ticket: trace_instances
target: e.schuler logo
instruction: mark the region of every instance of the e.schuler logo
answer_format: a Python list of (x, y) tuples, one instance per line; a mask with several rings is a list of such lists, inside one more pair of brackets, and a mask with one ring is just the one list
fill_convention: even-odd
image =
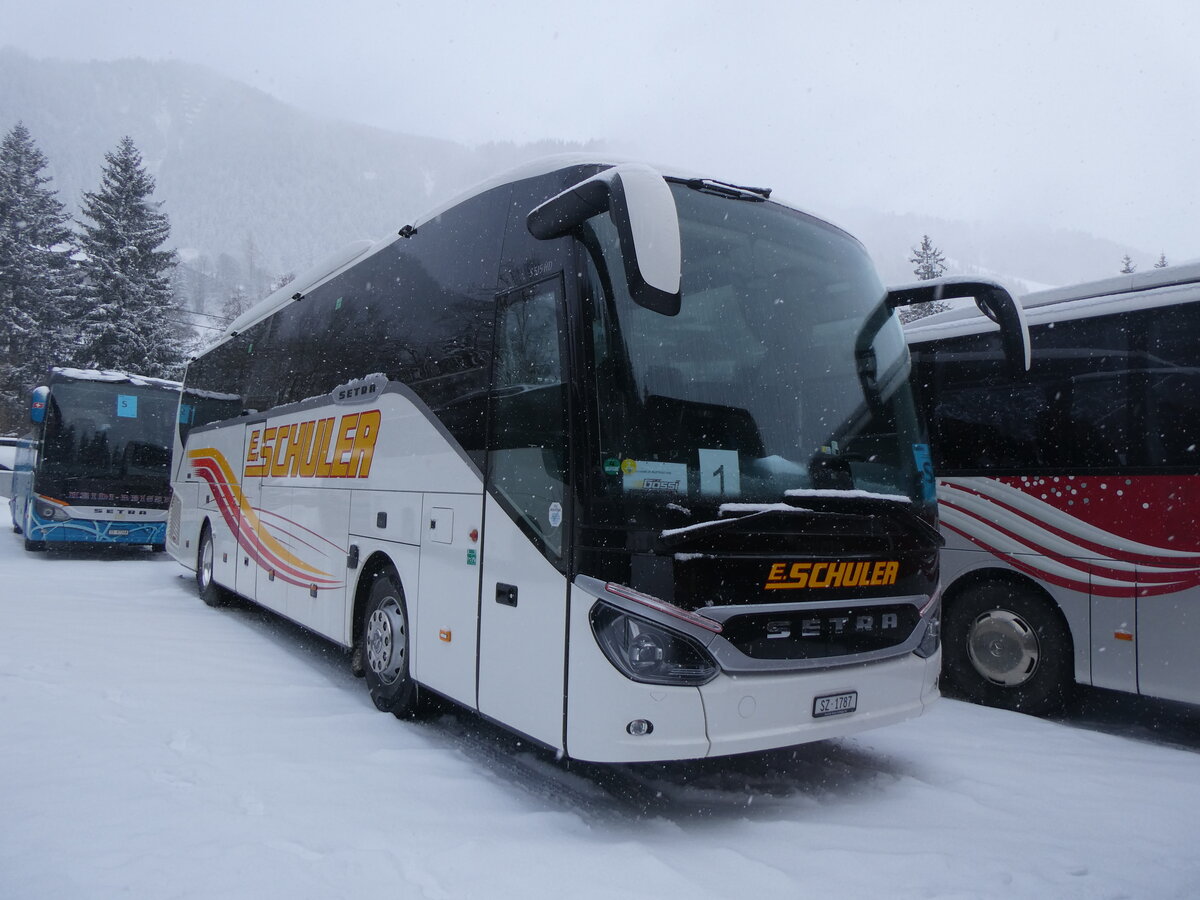
[(763, 586), (765, 590), (782, 589), (818, 589), (838, 587), (867, 587), (895, 585), (898, 576), (899, 562), (894, 560), (858, 562), (821, 561), (817, 562), (778, 562), (771, 564), (767, 579)]

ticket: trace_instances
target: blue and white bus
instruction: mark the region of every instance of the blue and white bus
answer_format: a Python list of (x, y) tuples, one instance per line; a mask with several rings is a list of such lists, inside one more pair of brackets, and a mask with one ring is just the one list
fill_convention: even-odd
[(14, 530), (24, 534), (26, 550), (41, 551), (52, 545), (90, 543), (147, 545), (163, 550), (169, 491), (170, 453), (179, 400), (179, 383), (113, 371), (82, 370), (52, 367), (47, 385), (34, 389), (31, 402), (32, 432), (17, 451), (10, 508)]

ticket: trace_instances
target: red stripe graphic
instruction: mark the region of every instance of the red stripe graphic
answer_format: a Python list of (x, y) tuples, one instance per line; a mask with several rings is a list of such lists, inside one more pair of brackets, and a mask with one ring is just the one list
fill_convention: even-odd
[[(256, 510), (249, 503), (223, 454), (211, 447), (188, 452), (193, 469), (208, 485), (221, 515), (241, 548), (259, 565), (275, 572), (276, 577), (292, 585), (327, 590), (343, 586), (344, 582), (294, 556), (287, 547), (274, 538)], [(314, 535), (337, 550), (336, 545), (312, 531), (273, 513), (267, 513), (273, 517)], [(283, 531), (287, 536), (311, 549), (318, 549), (289, 532)]]
[[(1145, 545), (1105, 530), (994, 479), (939, 481), (939, 500), (943, 511), (942, 526), (984, 549), (1016, 569), (1048, 583), (1095, 596), (1126, 597), (1166, 595), (1200, 585), (1200, 555)], [(1017, 547), (1031, 551), (1028, 556)]]

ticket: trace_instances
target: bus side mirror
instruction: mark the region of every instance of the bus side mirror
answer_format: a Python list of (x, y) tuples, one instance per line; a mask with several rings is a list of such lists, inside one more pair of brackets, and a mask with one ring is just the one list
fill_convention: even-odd
[(670, 189), (661, 175), (647, 165), (623, 164), (605, 170), (577, 184), (533, 209), (527, 217), (527, 228), (536, 239), (547, 240), (567, 235), (591, 218), (608, 210), (618, 231), (625, 272), (631, 296), (639, 305), (665, 315), (677, 315), (680, 309), (681, 249), (678, 215)]
[(972, 297), (981, 311), (1000, 326), (1001, 342), (1009, 367), (1014, 374), (1020, 375), (1029, 370), (1031, 361), (1031, 344), (1023, 309), (1008, 290), (998, 283), (984, 280), (952, 277), (894, 287), (887, 292), (887, 304), (892, 309), (912, 304), (967, 297)]
[(48, 386), (39, 386), (33, 390), (31, 394), (30, 411), (30, 421), (34, 424), (40, 424), (44, 420), (49, 392)]

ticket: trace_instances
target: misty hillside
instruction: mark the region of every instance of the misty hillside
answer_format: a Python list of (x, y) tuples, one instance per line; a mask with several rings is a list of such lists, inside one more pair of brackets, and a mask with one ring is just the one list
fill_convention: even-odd
[(351, 240), (380, 237), (442, 199), (519, 160), (579, 147), (552, 142), (530, 147), (494, 145), (475, 150), (446, 141), (403, 134), (312, 116), (247, 86), (191, 64), (137, 60), (84, 63), (33, 59), (7, 48), (0, 52), (0, 130), (23, 120), (48, 158), (61, 199), (75, 210), (81, 191), (95, 189), (104, 156), (125, 133), (133, 137), (158, 185), (156, 195), (171, 219), (175, 246), (212, 255), (244, 256), (247, 235), (252, 235), (263, 264), (272, 271), (301, 267)]
[[(383, 237), (438, 202), (491, 175), (532, 157), (580, 149), (579, 145), (548, 140), (534, 145), (493, 144), (474, 148), (439, 139), (392, 132), (305, 113), (255, 89), (192, 64), (138, 60), (114, 62), (72, 62), (34, 59), (11, 49), (0, 49), (0, 132), (23, 120), (47, 158), (60, 198), (75, 212), (82, 191), (96, 189), (104, 156), (126, 133), (134, 139), (158, 185), (156, 193), (171, 221), (173, 243), (186, 263), (180, 289), (190, 307), (217, 313), (232, 284), (241, 285), (251, 299), (264, 294), (272, 277), (304, 267), (352, 240)], [(821, 210), (864, 240), (889, 283), (913, 280), (907, 257), (925, 232), (930, 234), (955, 273), (1003, 275), (1032, 287), (1068, 283), (1116, 274), (1121, 256), (1128, 252), (1144, 269), (1154, 260), (1150, 253), (1081, 234), (880, 214), (871, 210)]]

